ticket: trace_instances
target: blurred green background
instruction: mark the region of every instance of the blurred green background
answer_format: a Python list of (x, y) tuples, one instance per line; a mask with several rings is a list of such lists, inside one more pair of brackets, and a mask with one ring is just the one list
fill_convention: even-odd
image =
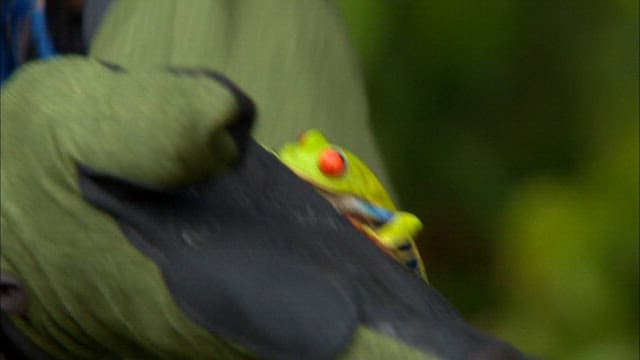
[(402, 207), (419, 215), (427, 225), (419, 242), (433, 283), (475, 326), (498, 335), (527, 352), (551, 359), (638, 359), (638, 1), (628, 0), (606, 1), (449, 1), (339, 0), (339, 4), (364, 68), (374, 127)]

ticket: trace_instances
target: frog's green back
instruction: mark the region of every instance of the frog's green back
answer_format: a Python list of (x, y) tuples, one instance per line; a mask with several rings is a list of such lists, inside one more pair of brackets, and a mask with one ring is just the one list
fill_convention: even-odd
[(391, 210), (396, 210), (396, 207), (390, 196), (377, 177), (362, 160), (352, 153), (346, 150), (343, 150), (347, 155), (349, 162), (350, 170), (355, 173), (354, 175), (361, 179), (362, 185), (363, 186), (359, 187), (360, 191), (354, 194), (369, 201), (378, 206)]
[(254, 133), (257, 140), (268, 147), (277, 148), (300, 132), (309, 128), (318, 128), (336, 143), (346, 146), (363, 159), (379, 177), (386, 187), (390, 186), (371, 131), (362, 78), (340, 20), (330, 2), (322, 0), (257, 0), (163, 0), (149, 1), (129, 0), (114, 2), (91, 47), (91, 56), (128, 67), (143, 67), (166, 66), (206, 68), (222, 72), (249, 94), (258, 105), (258, 119)]

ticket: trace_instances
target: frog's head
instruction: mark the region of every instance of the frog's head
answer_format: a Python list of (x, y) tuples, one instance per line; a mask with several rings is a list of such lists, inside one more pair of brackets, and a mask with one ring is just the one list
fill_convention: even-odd
[(321, 132), (315, 129), (311, 129), (299, 135), (296, 143), (287, 143), (278, 153), (282, 161), (295, 173), (321, 190), (337, 194), (347, 194), (356, 196), (371, 202), (377, 205), (392, 209), (394, 206), (389, 196), (373, 172), (356, 156), (345, 149), (332, 144), (325, 138)]

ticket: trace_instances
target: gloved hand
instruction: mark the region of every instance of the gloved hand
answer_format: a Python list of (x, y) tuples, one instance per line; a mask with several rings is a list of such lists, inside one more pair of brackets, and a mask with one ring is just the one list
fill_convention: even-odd
[(2, 321), (8, 335), (23, 336), (33, 346), (55, 358), (236, 358), (255, 357), (278, 358), (412, 359), (521, 358), (514, 348), (474, 331), (436, 291), (379, 250), (311, 188), (248, 136), (254, 113), (252, 102), (223, 77), (202, 72), (162, 70), (127, 72), (84, 58), (64, 58), (25, 66), (2, 90), (1, 166), (2, 186), (2, 262), (3, 288), (3, 312), (11, 315)]

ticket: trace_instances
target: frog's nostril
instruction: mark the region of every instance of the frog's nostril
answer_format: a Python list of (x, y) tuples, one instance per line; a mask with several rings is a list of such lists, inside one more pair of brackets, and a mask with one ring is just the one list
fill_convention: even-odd
[(296, 137), (297, 142), (300, 144), (304, 143), (304, 141), (306, 137), (307, 132), (305, 131), (298, 133), (298, 135)]

